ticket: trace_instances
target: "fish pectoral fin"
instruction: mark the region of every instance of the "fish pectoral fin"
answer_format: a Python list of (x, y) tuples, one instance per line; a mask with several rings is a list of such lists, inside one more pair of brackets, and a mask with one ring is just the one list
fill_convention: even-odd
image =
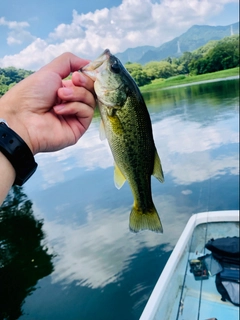
[(158, 179), (159, 181), (163, 183), (164, 181), (164, 176), (162, 168), (160, 159), (158, 155), (157, 150), (155, 150), (154, 165), (154, 167), (152, 175)]
[(102, 141), (106, 139), (106, 135), (104, 125), (102, 119), (100, 123), (99, 134), (100, 140)]
[(122, 187), (126, 180), (125, 176), (123, 174), (115, 162), (114, 175), (114, 182), (117, 189), (120, 189)]
[(142, 210), (136, 206), (134, 205), (130, 214), (129, 223), (129, 227), (132, 232), (138, 232), (141, 230), (149, 230), (160, 233), (163, 233), (163, 230), (161, 222), (158, 214), (155, 207), (154, 206), (145, 212), (142, 212)]

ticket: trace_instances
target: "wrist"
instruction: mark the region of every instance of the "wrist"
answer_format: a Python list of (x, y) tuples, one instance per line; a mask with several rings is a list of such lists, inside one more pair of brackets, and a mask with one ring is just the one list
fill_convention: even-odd
[(3, 118), (5, 119), (7, 123), (9, 128), (15, 132), (26, 144), (31, 151), (33, 155), (34, 154), (32, 144), (31, 144), (29, 136), (28, 131), (21, 123), (18, 119), (8, 119), (10, 120)]
[(14, 169), (13, 167), (7, 158), (0, 152), (0, 178), (1, 176), (0, 183), (0, 207), (4, 200), (13, 184), (14, 183), (16, 174)]
[(31, 176), (36, 170), (37, 164), (34, 159), (32, 152), (28, 146), (18, 134), (11, 129), (9, 127), (5, 120), (0, 119), (0, 150), (2, 154), (6, 157), (11, 164), (14, 169), (16, 174), (15, 183), (17, 185), (23, 185)]
[(16, 115), (16, 110), (21, 109), (19, 108), (20, 102), (16, 103), (15, 102), (8, 99), (8, 91), (0, 100), (0, 118), (5, 120), (9, 127), (21, 137), (28, 146), (33, 154), (33, 148), (28, 132), (27, 128), (22, 124), (21, 119), (19, 119), (17, 113)]
[[(16, 173), (11, 163), (10, 162), (2, 152), (0, 150), (0, 168), (1, 176), (0, 183), (4, 182), (5, 185), (7, 180), (8, 182), (9, 180), (9, 186), (11, 187), (15, 181)], [(7, 178), (4, 178), (5, 177)], [(8, 187), (7, 188), (8, 190)]]

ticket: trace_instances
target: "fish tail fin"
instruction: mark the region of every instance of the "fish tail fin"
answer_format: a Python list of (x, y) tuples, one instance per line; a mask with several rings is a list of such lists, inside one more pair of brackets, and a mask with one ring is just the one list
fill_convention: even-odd
[(145, 230), (145, 229), (160, 233), (164, 232), (163, 231), (162, 225), (158, 214), (155, 207), (154, 206), (150, 209), (145, 212), (144, 213), (141, 209), (134, 205), (132, 209), (130, 214), (129, 225), (130, 230), (134, 232), (138, 232), (141, 230)]

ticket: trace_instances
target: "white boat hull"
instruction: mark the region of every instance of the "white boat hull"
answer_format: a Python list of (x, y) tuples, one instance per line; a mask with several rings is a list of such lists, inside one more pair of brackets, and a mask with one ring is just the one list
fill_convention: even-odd
[[(189, 220), (162, 273), (153, 291), (139, 320), (150, 320), (157, 319), (164, 320), (181, 319), (190, 320), (199, 319), (195, 315), (201, 311), (192, 309), (197, 307), (190, 303), (190, 308), (186, 316), (186, 308), (188, 308), (183, 300), (182, 303), (182, 309), (185, 309), (185, 317), (181, 317), (179, 314), (179, 301), (175, 301), (180, 298), (179, 291), (183, 282), (184, 274), (187, 267), (189, 256), (189, 247), (194, 248), (191, 258), (193, 258), (196, 253), (204, 247), (206, 235), (201, 231), (198, 237), (203, 239), (198, 239), (198, 243), (192, 243), (192, 235), (197, 226), (204, 224), (203, 226), (211, 226), (215, 223), (221, 223), (214, 226), (214, 229), (210, 227), (207, 233), (207, 241), (212, 238), (232, 236), (239, 236), (239, 224), (235, 223), (239, 221), (239, 211), (215, 211), (213, 212), (204, 212), (193, 215)], [(207, 288), (207, 286), (213, 286), (214, 279), (208, 282), (206, 281), (204, 285), (206, 287), (201, 296), (202, 302), (204, 298), (211, 301), (221, 302), (218, 293)], [(188, 282), (186, 289), (192, 285), (196, 287), (201, 285), (201, 281), (194, 281), (193, 275), (189, 276)], [(221, 318), (216, 319), (240, 319), (235, 316), (239, 311), (237, 307), (233, 306), (233, 317)], [(202, 312), (200, 319), (206, 319), (211, 318), (212, 315), (205, 318)], [(225, 306), (231, 305), (229, 302), (222, 305)], [(223, 225), (229, 229), (222, 230)], [(194, 296), (194, 290), (192, 290), (190, 295)], [(190, 315), (193, 310), (194, 317)], [(199, 294), (198, 289), (195, 294)], [(230, 222), (230, 224), (226, 224), (226, 222)]]

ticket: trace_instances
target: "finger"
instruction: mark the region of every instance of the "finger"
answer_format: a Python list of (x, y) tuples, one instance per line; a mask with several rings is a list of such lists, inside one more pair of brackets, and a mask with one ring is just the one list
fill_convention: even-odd
[(55, 113), (64, 117), (64, 118), (68, 123), (68, 124), (74, 132), (77, 140), (81, 137), (82, 134), (86, 131), (90, 124), (94, 113), (94, 109), (87, 105), (83, 103), (77, 102), (70, 102), (59, 106), (55, 106), (54, 109)]
[(54, 72), (60, 75), (62, 79), (68, 76), (70, 73), (78, 70), (84, 66), (88, 63), (89, 63), (89, 60), (84, 59), (80, 58), (75, 55), (71, 53), (68, 52), (61, 55), (42, 68), (41, 70), (45, 70)]
[(72, 87), (73, 85), (73, 84), (72, 80), (62, 80), (62, 83), (63, 87)]
[(72, 75), (72, 83), (76, 86), (80, 86), (84, 87), (92, 92), (94, 92), (94, 82), (88, 77), (81, 72), (80, 71), (78, 72), (74, 72)]
[(76, 101), (77, 102), (81, 102), (86, 104), (93, 108), (95, 108), (95, 103), (96, 105), (95, 99), (92, 93), (84, 88), (82, 87), (72, 86), (68, 86), (70, 87), (63, 87), (58, 89), (58, 97), (63, 101), (68, 101), (66, 102), (72, 101), (72, 102)]

